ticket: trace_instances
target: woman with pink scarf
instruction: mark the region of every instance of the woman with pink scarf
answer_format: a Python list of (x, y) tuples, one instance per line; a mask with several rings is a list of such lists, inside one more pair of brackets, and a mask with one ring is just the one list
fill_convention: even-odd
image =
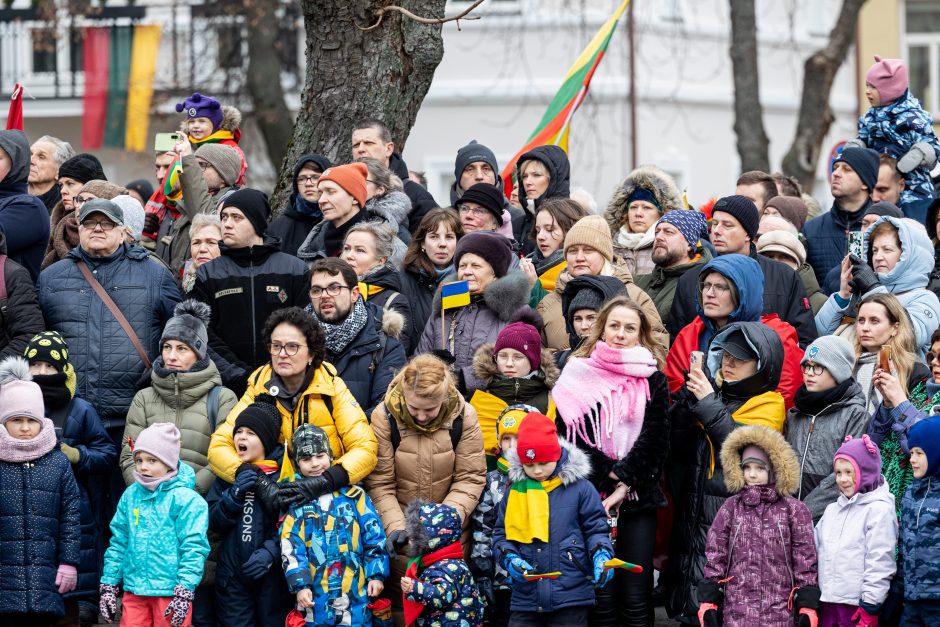
[(616, 557), (643, 566), (643, 574), (617, 570), (614, 584), (598, 591), (596, 606), (589, 621), (591, 625), (624, 625), (645, 627), (653, 622), (652, 587), (653, 557), (656, 529), (656, 510), (667, 503), (659, 483), (668, 450), (670, 428), (667, 416), (668, 392), (661, 353), (654, 355), (657, 345), (653, 338), (651, 323), (638, 304), (622, 296), (611, 300), (599, 312), (592, 332), (567, 362), (552, 392), (558, 415), (558, 431), (590, 456), (592, 468), (591, 480), (601, 494), (605, 507), (617, 521), (617, 537), (624, 539), (615, 545)]

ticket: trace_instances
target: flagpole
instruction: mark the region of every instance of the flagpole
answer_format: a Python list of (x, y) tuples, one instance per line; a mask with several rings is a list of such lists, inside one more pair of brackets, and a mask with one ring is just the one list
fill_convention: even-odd
[(444, 300), (442, 296), (441, 302), (442, 306), (441, 315), (442, 337), (442, 350), (446, 350), (445, 345), (446, 345), (445, 330), (445, 317)]

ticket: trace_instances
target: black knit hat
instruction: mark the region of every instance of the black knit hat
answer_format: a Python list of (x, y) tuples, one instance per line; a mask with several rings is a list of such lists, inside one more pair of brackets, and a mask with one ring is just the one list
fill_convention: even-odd
[(479, 231), (467, 234), (459, 240), (454, 257), (454, 266), (459, 268), (460, 260), (464, 254), (469, 253), (476, 254), (490, 264), (497, 278), (502, 278), (507, 274), (513, 255), (509, 240), (501, 234), (489, 231)]
[(891, 203), (886, 201), (880, 201), (869, 206), (864, 215), (890, 216), (899, 219), (904, 218), (904, 214), (898, 207)]
[(239, 428), (246, 427), (252, 430), (260, 439), (266, 455), (271, 453), (278, 445), (281, 426), (281, 417), (274, 398), (266, 394), (261, 394), (256, 397), (254, 402), (243, 410), (235, 420), (233, 433), (237, 432)]
[(741, 195), (731, 195), (719, 199), (714, 205), (712, 211), (712, 215), (718, 212), (724, 212), (729, 214), (735, 218), (740, 224), (752, 241), (756, 241), (760, 219), (758, 211), (755, 204), (751, 199)]
[(58, 178), (67, 177), (84, 184), (92, 180), (108, 180), (99, 161), (94, 155), (87, 153), (81, 153), (63, 162), (59, 167)]
[(139, 194), (145, 203), (153, 194), (153, 186), (145, 179), (136, 179), (126, 184), (125, 188), (129, 190), (134, 191)]
[(833, 163), (833, 167), (836, 163), (843, 162), (850, 166), (858, 176), (863, 184), (868, 188), (869, 196), (874, 189), (877, 182), (878, 174), (880, 166), (880, 160), (879, 153), (869, 148), (853, 147), (855, 146), (844, 149), (838, 158)]
[(311, 424), (302, 424), (294, 433), (291, 440), (291, 456), (296, 465), (300, 459), (309, 458), (321, 453), (327, 453), (332, 460), (332, 451), (328, 436), (322, 428)]
[(499, 176), (499, 171), (495, 155), (491, 149), (484, 145), (480, 144), (475, 140), (471, 140), (468, 144), (459, 149), (457, 155), (455, 162), (455, 169), (454, 173), (458, 183), (458, 186), (463, 171), (469, 164), (477, 162), (482, 162), (489, 165), (497, 177)]
[(502, 215), (503, 209), (503, 195), (498, 187), (487, 183), (477, 183), (464, 192), (454, 205), (458, 209), (464, 202), (472, 202), (481, 206), (492, 214), (495, 218), (498, 225), (502, 227), (503, 223)]
[(263, 236), (268, 226), (268, 218), (270, 214), (270, 207), (267, 195), (257, 189), (243, 188), (232, 193), (225, 198), (223, 206), (240, 210), (250, 222), (258, 236)]

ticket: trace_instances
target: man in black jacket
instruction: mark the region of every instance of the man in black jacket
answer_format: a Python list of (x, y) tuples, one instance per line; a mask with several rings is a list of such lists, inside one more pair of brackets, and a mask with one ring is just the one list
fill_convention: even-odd
[[(755, 243), (759, 222), (758, 210), (752, 200), (743, 196), (734, 195), (719, 199), (714, 205), (711, 241), (718, 255), (737, 253), (752, 257), (758, 262), (764, 274), (764, 313), (776, 313), (780, 318), (794, 327), (798, 334), (800, 346), (806, 348), (818, 335), (810, 303), (798, 274), (787, 266), (757, 253)], [(666, 325), (672, 339), (697, 316), (698, 272), (687, 272), (680, 278)]]
[(223, 241), (220, 256), (204, 264), (198, 269), (192, 295), (212, 307), (212, 318), (209, 328), (210, 347), (225, 384), (238, 394), (244, 391), (247, 377), (253, 370), (269, 361), (270, 356), (260, 337), (261, 331), (268, 316), (278, 309), (292, 306), (305, 307), (308, 303), (308, 272), (305, 264), (295, 257), (279, 251), (279, 239), (265, 235), (270, 209), (266, 195), (256, 189), (244, 188), (231, 193), (225, 200), (220, 215), (223, 226)]

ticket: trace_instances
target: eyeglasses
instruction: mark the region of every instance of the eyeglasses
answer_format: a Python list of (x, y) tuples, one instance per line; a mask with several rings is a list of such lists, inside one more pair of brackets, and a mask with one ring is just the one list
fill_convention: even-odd
[(707, 291), (713, 290), (715, 294), (721, 295), (729, 292), (731, 288), (727, 284), (710, 283), (706, 282), (701, 285), (701, 289), (702, 293), (709, 292)]
[(349, 287), (335, 283), (324, 288), (318, 287), (310, 287), (309, 293), (312, 299), (320, 299), (325, 292), (328, 296), (334, 297), (339, 295), (343, 289), (352, 289)]
[(205, 161), (197, 159), (197, 163), (201, 170), (205, 170), (212, 166), (211, 165), (211, 164)]
[(500, 353), (496, 355), (495, 359), (497, 363), (502, 364), (516, 363), (524, 361), (528, 359), (525, 355), (519, 354), (510, 354)]
[(823, 366), (810, 362), (806, 362), (801, 365), (802, 371), (805, 374), (810, 374), (814, 376), (819, 376), (823, 374), (824, 368)]
[(87, 197), (79, 195), (73, 198), (73, 204), (76, 206), (80, 206), (91, 200), (92, 200), (96, 197), (91, 196)]
[(299, 184), (315, 183), (319, 181), (320, 175), (308, 175), (306, 176), (299, 176), (297, 180)]
[(100, 227), (102, 231), (111, 231), (117, 226), (113, 221), (107, 220), (97, 220), (95, 219), (87, 218), (80, 223), (82, 227), (89, 230), (93, 230), (97, 227)]
[(940, 354), (931, 352), (925, 354), (926, 363), (931, 364), (935, 362), (940, 362)]
[(476, 206), (472, 207), (466, 204), (462, 204), (458, 209), (459, 213), (464, 214), (469, 214), (479, 216), (487, 214), (489, 211), (481, 207)]
[(283, 350), (287, 356), (295, 356), (301, 348), (306, 346), (306, 344), (302, 344), (291, 342), (284, 344), (277, 342), (271, 342), (269, 345), (269, 350), (271, 355), (278, 356)]

